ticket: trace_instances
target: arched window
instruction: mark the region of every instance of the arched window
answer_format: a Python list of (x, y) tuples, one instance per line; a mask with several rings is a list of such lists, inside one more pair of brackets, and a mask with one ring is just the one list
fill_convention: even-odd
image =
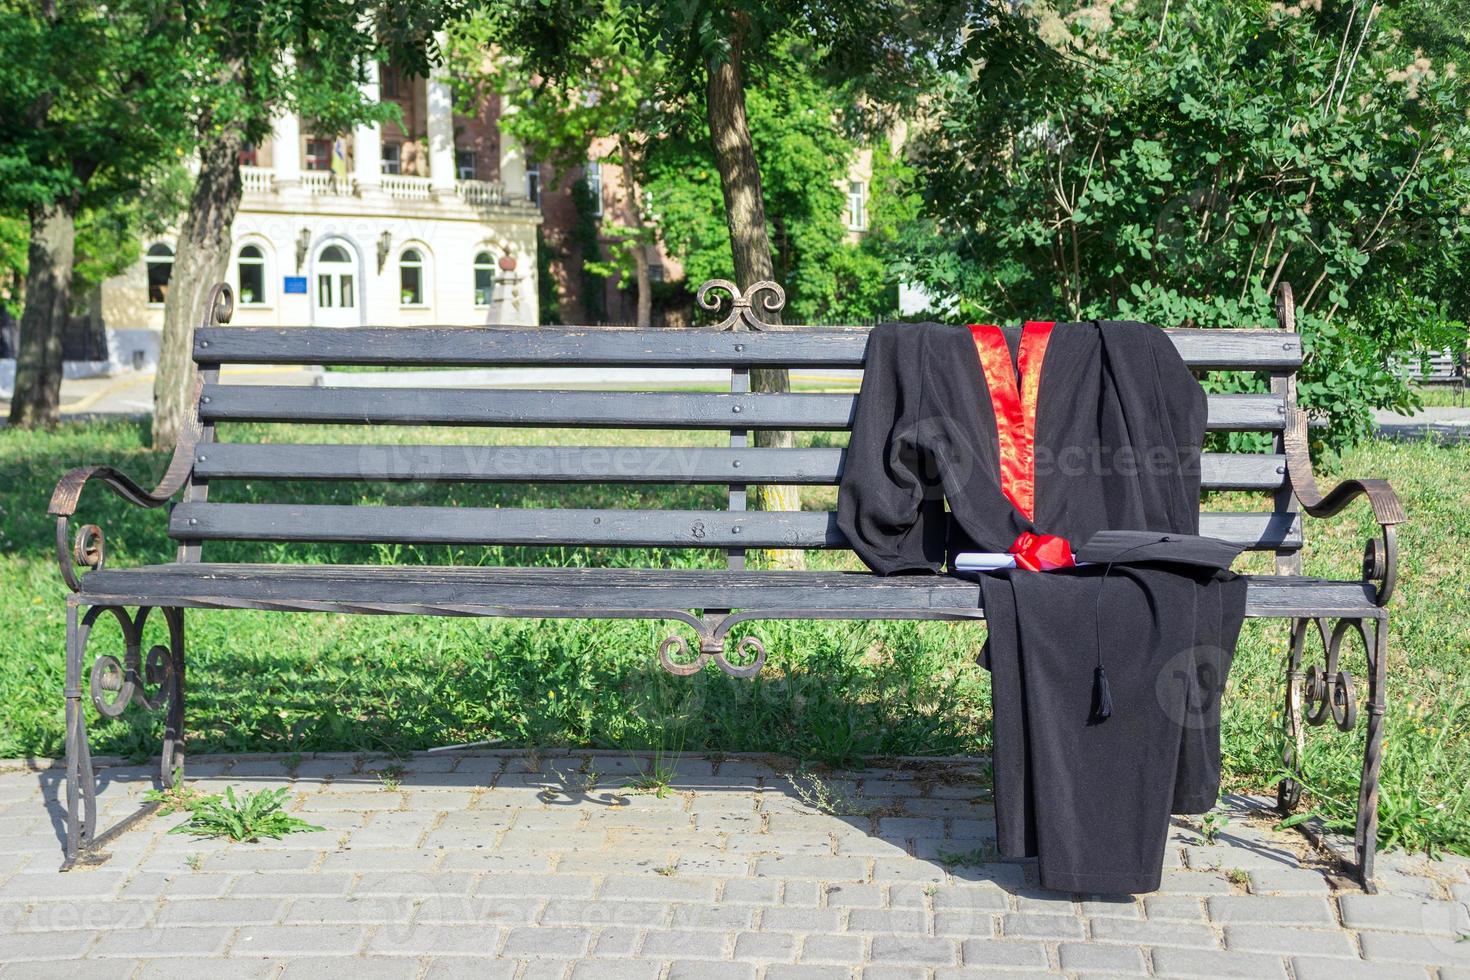
[(495, 270), (495, 263), (493, 258), (488, 252), (480, 252), (475, 256), (473, 266), (474, 288), (474, 304), (481, 307), (489, 305), (493, 294), (493, 286)]
[(422, 255), (417, 249), (409, 248), (400, 255), (400, 297), (402, 306), (419, 306), (424, 304), (424, 272)]
[(267, 299), (265, 289), (266, 280), (265, 257), (261, 248), (254, 244), (247, 244), (240, 249), (237, 259), (237, 268), (239, 292), (239, 299), (242, 305), (264, 305)]
[(354, 257), (344, 245), (330, 243), (321, 247), (315, 259), (316, 289), (315, 318), (313, 323), (337, 326), (353, 325), (357, 319), (351, 311), (356, 307), (357, 292), (356, 281), (357, 264)]
[(174, 261), (174, 250), (165, 243), (156, 243), (149, 247), (145, 260), (147, 275), (147, 300), (149, 305), (161, 305), (165, 302)]

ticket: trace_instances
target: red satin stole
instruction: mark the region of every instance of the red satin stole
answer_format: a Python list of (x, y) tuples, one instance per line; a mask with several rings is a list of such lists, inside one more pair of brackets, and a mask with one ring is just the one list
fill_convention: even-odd
[[(1043, 362), (1055, 322), (1027, 321), (1023, 327), (1017, 363), (1013, 366), (1004, 334), (996, 325), (969, 324), (990, 397), (997, 428), (1002, 490), (1018, 511), (1029, 520), (1035, 520), (1035, 437), (1038, 400)], [(1063, 538), (1024, 532), (1010, 548), (1020, 567), (1036, 570), (1072, 565), (1071, 547)]]
[(1035, 427), (1042, 366), (1054, 323), (1029, 321), (1023, 327), (1017, 364), (1013, 367), (1009, 348), (1002, 332), (996, 325), (969, 324), (987, 385), (996, 422), (1000, 456), (1000, 473), (1003, 493), (1026, 518), (1034, 519), (1035, 491)]

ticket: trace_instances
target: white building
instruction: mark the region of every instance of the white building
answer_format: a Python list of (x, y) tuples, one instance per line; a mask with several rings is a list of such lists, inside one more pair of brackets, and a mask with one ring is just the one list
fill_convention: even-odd
[[(381, 82), (375, 65), (364, 88), (371, 97), (399, 103), (403, 123), (361, 125), (349, 137), (307, 133), (295, 115), (278, 117), (271, 141), (250, 151), (243, 166), (244, 194), (236, 220), (228, 276), (238, 298), (232, 324), (246, 326), (372, 326), (537, 324), (536, 231), (542, 219), (521, 149), (498, 126), (499, 105), (491, 103), (475, 118), (454, 113), (447, 77), (411, 77), (384, 67)], [(100, 309), (116, 365), (141, 366), (153, 360), (176, 242), (167, 236), (143, 243), (143, 257), (131, 270), (103, 284)]]

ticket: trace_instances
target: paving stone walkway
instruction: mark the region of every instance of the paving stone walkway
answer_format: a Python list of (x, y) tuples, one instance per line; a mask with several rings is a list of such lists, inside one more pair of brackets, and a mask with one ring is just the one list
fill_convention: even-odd
[[(1231, 798), (1226, 826), (1207, 844), (1195, 824), (1179, 821), (1167, 848), (1164, 887), (1150, 896), (1086, 896), (1040, 890), (1029, 865), (995, 860), (992, 812), (978, 766), (936, 762), (808, 778), (756, 757), (678, 758), (664, 794), (628, 788), (651, 760), (623, 753), (423, 754), (396, 762), (345, 756), (191, 762), (191, 784), (201, 790), (288, 788), (294, 813), (326, 829), (256, 844), (232, 844), (167, 833), (185, 818), (150, 816), (112, 841), (106, 861), (60, 874), (60, 768), (0, 770), (0, 978), (174, 977), (551, 978), (930, 980), (1012, 974), (1211, 976), (1344, 980), (1405, 977), (1427, 980), (1470, 979), (1470, 862), (1384, 855), (1379, 895), (1363, 896), (1296, 832), (1276, 832), (1261, 800)], [(114, 766), (103, 771), (103, 827), (135, 810), (150, 784), (145, 770)]]

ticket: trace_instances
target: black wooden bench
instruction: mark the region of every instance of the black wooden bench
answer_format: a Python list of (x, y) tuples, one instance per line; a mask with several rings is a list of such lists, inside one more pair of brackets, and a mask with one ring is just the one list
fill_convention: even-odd
[(1462, 404), (1467, 377), (1470, 372), (1470, 350), (1457, 353), (1451, 349), (1406, 356), (1398, 359), (1396, 363), (1400, 374), (1414, 384), (1448, 386), (1455, 392), (1457, 402)]
[[(880, 578), (864, 572), (752, 570), (745, 566), (746, 549), (842, 549), (846, 545), (830, 512), (775, 513), (746, 510), (752, 483), (834, 485), (844, 462), (841, 448), (756, 448), (750, 442), (753, 429), (845, 430), (854, 407), (852, 394), (752, 394), (749, 373), (757, 368), (855, 369), (863, 364), (866, 335), (861, 329), (772, 327), (759, 317), (785, 303), (778, 285), (758, 283), (744, 297), (729, 282), (713, 281), (698, 290), (702, 308), (729, 313), (713, 327), (672, 330), (565, 328), (260, 329), (228, 327), (233, 301), (228, 286), (217, 286), (193, 349), (200, 371), (197, 410), (161, 484), (150, 492), (107, 466), (73, 470), (62, 479), (51, 502), (62, 574), (69, 586), (66, 679), (68, 863), (117, 832), (99, 835), (83, 698), (111, 718), (132, 704), (167, 714), (159, 777), (167, 786), (184, 763), (184, 609), (238, 609), (375, 614), (656, 619), (684, 622), (698, 638), (695, 649), (676, 633), (658, 651), (666, 668), (685, 675), (714, 664), (731, 675), (753, 676), (766, 657), (757, 636), (726, 642), (734, 625), (764, 619), (981, 619), (976, 582), (943, 576)], [(1289, 618), (1293, 629), (1284, 671), (1286, 772), (1298, 772), (1305, 727), (1332, 721), (1345, 732), (1354, 729), (1361, 695), (1367, 728), (1356, 833), (1357, 874), (1371, 888), (1388, 629), (1386, 606), (1395, 582), (1395, 525), (1406, 518), (1390, 486), (1381, 481), (1350, 481), (1323, 495), (1314, 482), (1306, 445), (1307, 419), (1295, 404), (1294, 375), (1303, 357), (1289, 289), (1281, 290), (1278, 329), (1171, 331), (1185, 360), (1198, 371), (1256, 371), (1270, 376), (1269, 393), (1210, 395), (1208, 425), (1215, 432), (1269, 432), (1271, 452), (1205, 454), (1202, 479), (1209, 491), (1247, 490), (1273, 501), (1269, 511), (1202, 514), (1201, 532), (1274, 553), (1276, 573), (1250, 579), (1248, 616)], [(211, 485), (244, 480), (607, 484), (626, 483), (728, 485), (728, 509), (709, 511), (316, 505), (211, 502)], [(730, 370), (730, 391), (553, 391), (289, 387), (221, 383), (220, 365), (701, 367)], [(726, 569), (379, 566), (215, 563), (204, 560), (206, 544), (224, 540), (721, 549)], [(728, 448), (684, 448), (239, 444), (216, 440), (217, 423), (240, 422), (702, 430), (728, 432)], [(140, 507), (171, 505), (167, 532), (179, 543), (176, 562), (128, 569), (107, 568), (102, 530), (70, 525), (87, 482), (101, 482)], [(1368, 542), (1362, 578), (1330, 582), (1299, 576), (1304, 516), (1331, 517), (1360, 494), (1367, 497), (1381, 531)], [(84, 663), (90, 628), (103, 615), (121, 623), (127, 649)], [(1340, 663), (1342, 642), (1353, 635), (1367, 654), (1366, 692)], [(151, 609), (166, 619), (170, 642), (142, 650), (142, 629)], [(1284, 811), (1299, 803), (1300, 786), (1286, 778), (1277, 791)]]

